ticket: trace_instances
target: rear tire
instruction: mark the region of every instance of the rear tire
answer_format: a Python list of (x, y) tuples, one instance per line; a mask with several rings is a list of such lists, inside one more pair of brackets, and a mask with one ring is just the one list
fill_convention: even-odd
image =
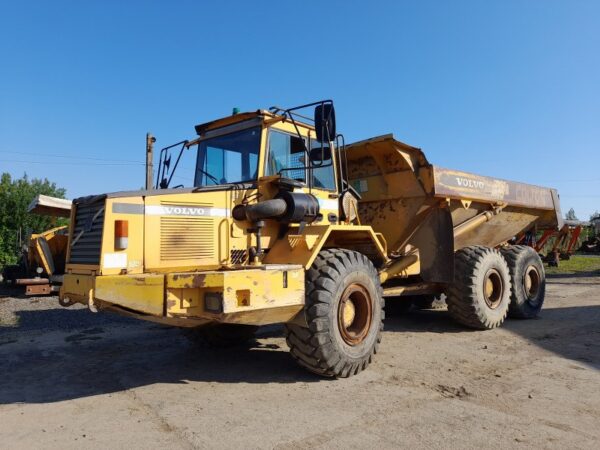
[(456, 321), (466, 326), (477, 329), (492, 329), (501, 325), (506, 318), (510, 302), (510, 278), (508, 266), (502, 255), (496, 250), (481, 246), (472, 246), (461, 249), (455, 253), (455, 277), (454, 282), (448, 289), (446, 301), (449, 313)]
[(518, 245), (509, 247), (501, 250), (502, 253), (508, 264), (511, 281), (510, 304), (508, 314), (509, 318), (530, 319), (535, 318), (539, 313), (543, 305), (545, 297), (545, 273), (542, 261), (536, 251), (532, 247)]
[(252, 340), (258, 327), (256, 326), (233, 324), (211, 324), (192, 328), (184, 328), (182, 331), (185, 337), (195, 345), (202, 347), (213, 348), (225, 348), (239, 346), (247, 344)]
[(342, 249), (331, 249), (321, 251), (306, 274), (306, 295), (305, 314), (308, 328), (293, 324), (286, 324), (286, 340), (293, 357), (300, 365), (317, 374), (330, 377), (349, 377), (365, 369), (371, 361), (380, 343), (384, 316), (384, 302), (377, 272), (369, 259), (361, 253)]

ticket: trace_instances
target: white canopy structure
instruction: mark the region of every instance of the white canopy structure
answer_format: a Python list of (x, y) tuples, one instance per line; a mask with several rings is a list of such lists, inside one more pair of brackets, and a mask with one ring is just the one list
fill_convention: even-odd
[(43, 215), (58, 217), (70, 217), (72, 201), (67, 199), (62, 199), (40, 194), (34, 198), (28, 207), (28, 212)]

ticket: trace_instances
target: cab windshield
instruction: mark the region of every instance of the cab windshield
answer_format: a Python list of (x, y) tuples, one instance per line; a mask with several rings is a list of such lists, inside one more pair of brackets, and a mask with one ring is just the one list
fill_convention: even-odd
[(253, 181), (257, 179), (258, 165), (258, 158), (260, 146), (260, 140), (261, 130), (259, 126), (203, 140), (198, 145), (197, 160), (194, 181), (196, 187)]

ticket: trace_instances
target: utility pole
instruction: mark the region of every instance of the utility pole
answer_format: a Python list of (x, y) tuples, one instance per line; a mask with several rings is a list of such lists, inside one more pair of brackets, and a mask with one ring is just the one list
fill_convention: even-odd
[(146, 136), (146, 184), (145, 189), (152, 189), (153, 185), (153, 148), (155, 141), (156, 143), (156, 138), (149, 133), (147, 133)]

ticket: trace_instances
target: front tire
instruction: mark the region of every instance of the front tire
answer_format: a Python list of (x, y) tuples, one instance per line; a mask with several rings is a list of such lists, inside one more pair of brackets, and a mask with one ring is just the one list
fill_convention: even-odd
[(454, 282), (448, 289), (446, 300), (449, 314), (458, 322), (466, 326), (477, 329), (492, 329), (501, 325), (506, 318), (510, 302), (510, 293), (511, 285), (508, 265), (502, 255), (496, 250), (481, 246), (472, 246), (461, 249), (455, 253), (455, 277)]
[(380, 343), (384, 316), (384, 302), (377, 272), (369, 259), (358, 252), (341, 249), (329, 249), (320, 252), (306, 275), (306, 295), (305, 316), (308, 324), (308, 328), (293, 324), (286, 324), (286, 339), (292, 355), (300, 365), (317, 374), (330, 377), (349, 377), (365, 369), (371, 361)]
[(501, 251), (508, 264), (511, 280), (510, 304), (508, 314), (509, 318), (528, 319), (533, 319), (538, 315), (543, 305), (545, 297), (545, 273), (542, 261), (536, 251), (532, 247), (518, 245), (509, 247)]

